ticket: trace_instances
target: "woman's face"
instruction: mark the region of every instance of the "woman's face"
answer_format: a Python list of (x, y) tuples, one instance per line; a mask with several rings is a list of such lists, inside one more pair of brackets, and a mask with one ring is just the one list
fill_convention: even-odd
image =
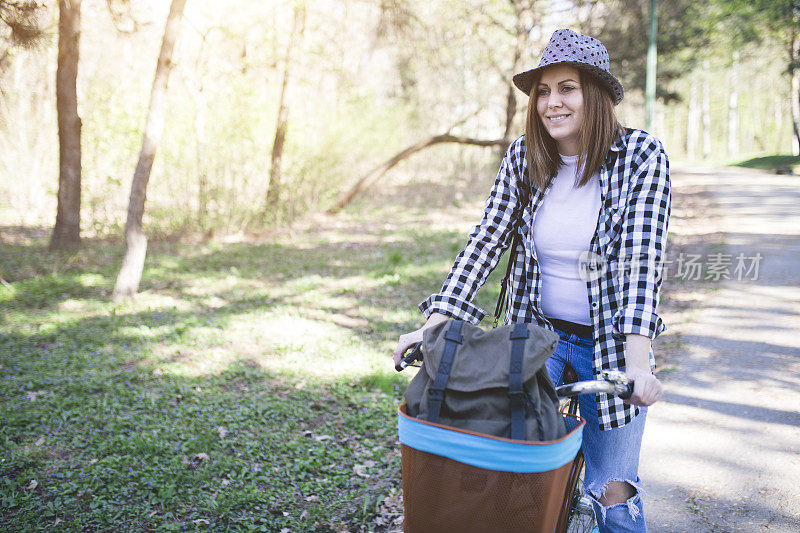
[(545, 129), (556, 142), (560, 153), (564, 155), (577, 155), (579, 148), (579, 138), (580, 128), (584, 119), (584, 99), (578, 70), (572, 67), (564, 65), (556, 65), (543, 70), (537, 87), (533, 88), (535, 92), (537, 113)]

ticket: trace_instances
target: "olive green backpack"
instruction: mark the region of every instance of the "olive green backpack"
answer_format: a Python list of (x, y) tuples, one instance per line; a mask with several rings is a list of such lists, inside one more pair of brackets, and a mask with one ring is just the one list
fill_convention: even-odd
[(412, 380), (405, 394), (408, 414), (420, 419), (474, 432), (520, 440), (547, 441), (559, 439), (566, 434), (564, 423), (558, 409), (558, 400), (544, 362), (554, 352), (558, 339), (558, 334), (534, 324), (517, 323), (486, 330), (460, 320), (449, 320), (423, 331), (423, 365)]

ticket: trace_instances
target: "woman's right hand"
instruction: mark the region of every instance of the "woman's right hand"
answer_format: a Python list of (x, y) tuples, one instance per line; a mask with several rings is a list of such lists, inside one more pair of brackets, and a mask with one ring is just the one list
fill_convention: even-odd
[(393, 364), (397, 365), (404, 354), (415, 344), (422, 342), (424, 330), (449, 319), (449, 317), (440, 313), (432, 313), (425, 324), (425, 325), (418, 329), (400, 336), (397, 346), (393, 352)]

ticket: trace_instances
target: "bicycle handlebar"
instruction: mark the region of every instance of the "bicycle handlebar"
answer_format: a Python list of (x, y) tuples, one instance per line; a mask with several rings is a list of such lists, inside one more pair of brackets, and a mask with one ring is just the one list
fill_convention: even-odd
[[(587, 381), (582, 381), (566, 384), (556, 388), (556, 395), (561, 398), (572, 397), (584, 394), (592, 394), (605, 393), (615, 395), (623, 399), (627, 399), (631, 397), (633, 390), (633, 386), (624, 373), (617, 371), (603, 371), (600, 379)], [(395, 366), (396, 371), (400, 372), (417, 361), (422, 361), (423, 357), (421, 349), (422, 343), (417, 343), (410, 348), (410, 352), (403, 356)]]
[(422, 361), (423, 358), (421, 349), (422, 343), (418, 343), (412, 346), (412, 351), (406, 355), (403, 356), (400, 360), (395, 366), (396, 371), (400, 372), (404, 370), (407, 366), (413, 366), (414, 361)]
[(557, 396), (563, 398), (568, 397), (572, 397), (584, 394), (592, 394), (605, 393), (614, 395), (624, 399), (630, 398), (633, 392), (633, 385), (624, 373), (617, 371), (603, 371), (600, 379), (596, 380), (582, 381), (562, 385), (556, 388), (556, 392)]

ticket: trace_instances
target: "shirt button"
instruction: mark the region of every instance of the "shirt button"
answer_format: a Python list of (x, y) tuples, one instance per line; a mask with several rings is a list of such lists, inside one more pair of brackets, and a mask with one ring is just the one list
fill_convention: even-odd
[(596, 309), (598, 307), (598, 303), (596, 302), (592, 302), (592, 307)]

